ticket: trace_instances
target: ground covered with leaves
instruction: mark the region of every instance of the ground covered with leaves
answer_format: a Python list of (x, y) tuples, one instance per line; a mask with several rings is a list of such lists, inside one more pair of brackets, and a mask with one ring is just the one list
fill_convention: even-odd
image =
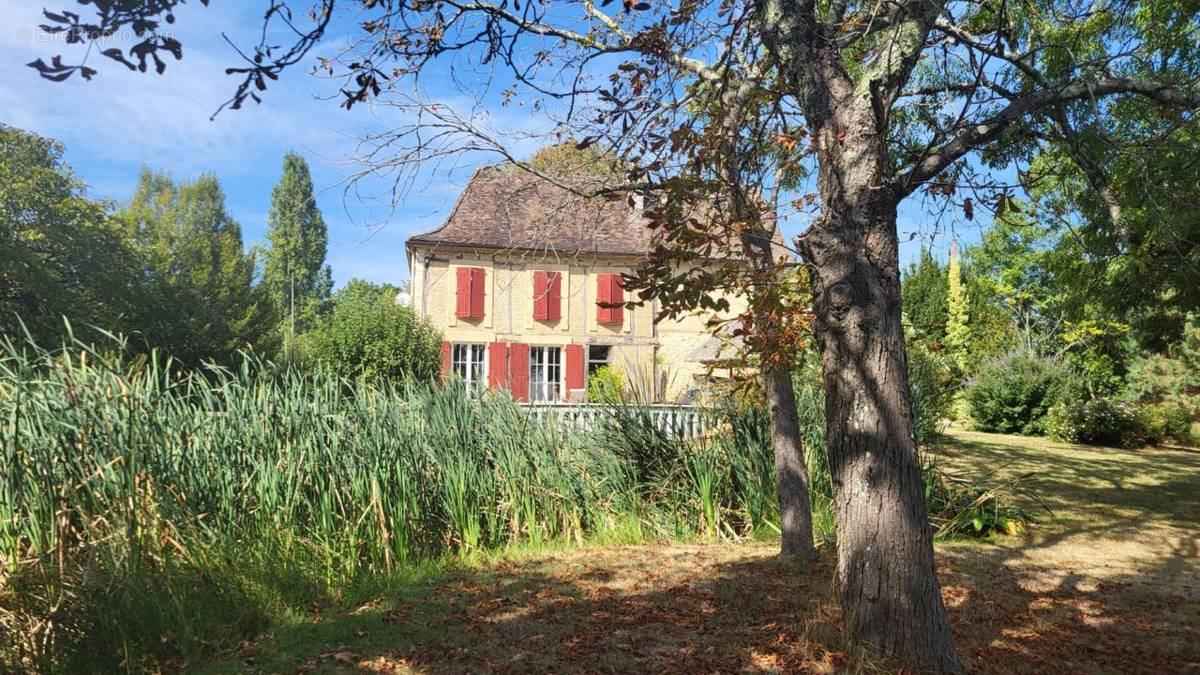
[[(202, 665), (201, 671), (322, 672), (889, 672), (896, 668), (849, 648), (833, 593), (834, 557), (830, 549), (808, 569), (776, 559), (774, 542), (755, 543), (593, 547), (517, 554), (479, 566), (439, 573), (334, 607), (314, 606), (288, 626), (246, 644), (222, 660)], [(1144, 673), (1200, 671), (1200, 453), (1155, 449), (1127, 451), (1072, 446), (1035, 439), (955, 432), (947, 455), (952, 469), (979, 474), (981, 467), (998, 467), (1002, 477), (1036, 472), (1027, 482), (1053, 512), (1026, 533), (982, 543), (939, 544), (939, 569), (961, 654), (973, 672)]]

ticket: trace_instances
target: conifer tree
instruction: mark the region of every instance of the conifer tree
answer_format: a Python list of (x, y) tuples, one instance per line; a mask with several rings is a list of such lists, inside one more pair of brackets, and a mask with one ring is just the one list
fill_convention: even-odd
[(281, 332), (284, 337), (286, 355), (290, 357), (293, 351), (296, 334), (311, 326), (330, 295), (332, 287), (331, 270), (326, 264), (327, 242), (327, 229), (315, 201), (312, 178), (306, 160), (300, 155), (290, 151), (285, 155), (282, 176), (273, 190), (267, 237), (270, 246), (266, 249), (262, 282), (281, 318)]
[(946, 343), (950, 357), (960, 374), (966, 370), (968, 363), (968, 346), (970, 338), (968, 298), (962, 277), (957, 238), (953, 238), (951, 242), (949, 269), (949, 288), (947, 300), (948, 316), (946, 331)]

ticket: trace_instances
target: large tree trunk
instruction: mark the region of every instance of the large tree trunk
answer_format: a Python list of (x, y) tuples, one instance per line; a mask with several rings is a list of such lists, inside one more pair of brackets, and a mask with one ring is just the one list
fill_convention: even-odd
[(832, 189), (824, 206), (827, 220), (804, 237), (803, 249), (813, 266), (815, 333), (821, 351), (826, 400), (827, 443), (834, 490), (840, 593), (845, 620), (856, 638), (882, 653), (946, 673), (964, 671), (957, 656), (934, 564), (932, 534), (923, 497), (923, 484), (914, 437), (902, 326), (895, 204), (867, 189), (848, 193)]
[(811, 266), (814, 295), (814, 333), (821, 352), (826, 401), (826, 438), (834, 491), (840, 593), (845, 620), (855, 638), (881, 652), (927, 669), (962, 673), (937, 577), (913, 428), (901, 315), (896, 213), (902, 192), (893, 184), (887, 148), (889, 106), (914, 67), (939, 7), (937, 3), (903, 3), (886, 48), (852, 78), (827, 25), (817, 19), (814, 0), (758, 0), (756, 11), (765, 42), (804, 113), (817, 162), (821, 218), (795, 243)]
[(817, 558), (814, 544), (809, 483), (793, 383), (789, 372), (767, 371), (764, 375), (767, 401), (775, 459), (777, 490), (780, 511), (781, 555), (808, 561)]

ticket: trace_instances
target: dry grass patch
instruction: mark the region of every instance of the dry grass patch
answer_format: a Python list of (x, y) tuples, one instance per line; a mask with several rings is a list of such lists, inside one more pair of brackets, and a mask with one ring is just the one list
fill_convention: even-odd
[[(582, 549), (493, 564), (481, 569), (455, 572), (383, 603), (371, 602), (342, 617), (301, 623), (291, 634), (279, 634), (242, 652), (239, 662), (216, 664), (216, 670), (250, 669), (267, 671), (342, 672), (362, 669), (397, 673), (420, 672), (843, 672), (877, 668), (851, 653), (841, 632), (840, 613), (831, 596), (831, 559), (807, 566), (777, 559), (775, 543), (736, 545), (654, 545)], [(308, 654), (295, 648), (308, 643)]]

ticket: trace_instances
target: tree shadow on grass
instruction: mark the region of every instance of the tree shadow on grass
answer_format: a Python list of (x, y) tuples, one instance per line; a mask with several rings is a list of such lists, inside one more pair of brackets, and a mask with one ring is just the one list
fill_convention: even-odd
[(1039, 439), (956, 433), (949, 440), (946, 455), (953, 467), (977, 474), (998, 469), (1000, 477), (1034, 473), (1026, 483), (1052, 506), (1067, 507), (1058, 519), (1060, 525), (1101, 524), (1115, 534), (1137, 530), (1151, 523), (1195, 528), (1200, 522), (1200, 453), (1153, 448), (1126, 450), (1065, 444)]
[[(832, 597), (832, 555), (808, 566), (775, 558), (772, 546), (689, 546), (652, 545), (575, 552), (455, 573), (408, 588), (354, 610), (274, 631), (272, 638), (239, 654), (240, 665), (253, 670), (332, 672), (371, 670), (387, 672), (735, 672), (739, 671), (832, 672), (854, 662), (841, 631), (840, 613)], [(232, 670), (238, 664), (228, 661), (211, 670)]]
[(1200, 592), (1199, 537), (1181, 539), (1168, 556), (1135, 571), (1099, 576), (1066, 568), (1008, 564), (1021, 549), (997, 547), (956, 549), (941, 555), (939, 569), (960, 652), (973, 673), (1200, 673), (1200, 594), (1179, 588), (1180, 576), (1189, 579), (1193, 589)]
[(1036, 472), (1028, 484), (1055, 509), (1055, 515), (1019, 538), (1007, 537), (992, 545), (971, 547), (947, 546), (939, 552), (939, 570), (961, 652), (976, 672), (1158, 673), (1200, 672), (1200, 501), (1200, 454), (1159, 449), (1121, 450), (979, 434), (953, 434), (947, 455), (979, 466), (1000, 467), (1009, 475)]
[[(587, 550), (475, 570), (463, 570), (398, 589), (362, 606), (278, 630), (269, 641), (248, 649), (218, 671), (246, 669), (263, 672), (481, 672), (498, 673), (601, 672), (895, 672), (895, 666), (849, 649), (832, 591), (834, 573), (831, 553), (809, 568), (775, 559), (769, 546), (653, 546)], [(1052, 584), (1035, 584), (1036, 570), (1006, 564), (1017, 549), (987, 546), (953, 548), (940, 554), (940, 573), (960, 653), (974, 673), (1091, 673), (1188, 672), (1200, 668), (1200, 614), (1186, 596), (1153, 592), (1160, 579), (1180, 574), (1196, 575), (1195, 540), (1153, 570), (1101, 579), (1065, 570)]]

